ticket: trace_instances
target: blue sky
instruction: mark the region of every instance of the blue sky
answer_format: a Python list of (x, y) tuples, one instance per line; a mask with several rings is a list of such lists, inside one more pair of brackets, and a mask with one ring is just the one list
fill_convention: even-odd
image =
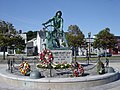
[(63, 14), (62, 16), (64, 20), (64, 31), (67, 31), (69, 25), (78, 25), (81, 31), (87, 36), (88, 32), (91, 32), (93, 36), (95, 34), (96, 34), (103, 29), (107, 27), (110, 28), (112, 34), (113, 33), (115, 35), (119, 35), (120, 37), (120, 0), (0, 0), (0, 19), (3, 20), (7, 21), (13, 24), (17, 30), (22, 30), (25, 32), (31, 30), (35, 31), (38, 30), (42, 29), (43, 27), (41, 24), (51, 18), (55, 15), (56, 11), (61, 10)]

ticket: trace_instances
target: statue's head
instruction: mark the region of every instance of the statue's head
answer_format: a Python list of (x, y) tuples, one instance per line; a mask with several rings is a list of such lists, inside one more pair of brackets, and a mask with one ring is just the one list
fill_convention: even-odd
[(56, 13), (56, 17), (61, 17), (62, 16), (62, 12), (61, 11), (57, 11)]

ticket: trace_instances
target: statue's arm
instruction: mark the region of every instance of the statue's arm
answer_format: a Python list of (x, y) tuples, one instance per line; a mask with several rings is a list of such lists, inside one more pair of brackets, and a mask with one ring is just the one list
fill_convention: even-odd
[(54, 18), (50, 19), (46, 22), (41, 24), (44, 25), (45, 25), (53, 21)]

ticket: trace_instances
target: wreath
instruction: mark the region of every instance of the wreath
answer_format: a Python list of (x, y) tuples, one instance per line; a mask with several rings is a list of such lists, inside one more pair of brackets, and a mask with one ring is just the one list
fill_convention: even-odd
[(29, 75), (31, 70), (30, 69), (30, 64), (29, 66), (28, 62), (25, 61), (21, 63), (20, 66), (20, 73), (23, 75)]
[(74, 67), (73, 76), (78, 77), (80, 75), (78, 74), (83, 75), (84, 74), (84, 70), (82, 66), (83, 65), (81, 65), (76, 62), (73, 66)]
[(43, 50), (40, 54), (40, 61), (43, 61), (44, 63), (51, 64), (49, 63), (53, 62), (53, 56), (51, 51), (47, 49)]

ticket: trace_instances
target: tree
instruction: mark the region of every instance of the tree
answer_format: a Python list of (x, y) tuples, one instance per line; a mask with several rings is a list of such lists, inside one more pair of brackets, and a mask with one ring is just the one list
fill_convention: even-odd
[(5, 48), (9, 47), (7, 46), (12, 47), (14, 44), (15, 47), (22, 46), (24, 47), (25, 44), (21, 43), (23, 40), (22, 39), (17, 32), (14, 27), (11, 23), (7, 22), (1, 20), (0, 23), (0, 47), (3, 47), (3, 59), (5, 59)]
[(8, 41), (9, 43), (9, 38), (4, 36), (5, 35), (0, 34), (0, 47), (3, 48), (3, 59), (5, 59), (5, 54), (6, 48), (5, 50), (6, 46), (10, 45), (9, 44)]
[(95, 36), (95, 40), (93, 44), (94, 48), (104, 48), (102, 49), (106, 50), (110, 48), (114, 48), (117, 43), (117, 42), (115, 38), (114, 34), (110, 33), (110, 29), (108, 28), (106, 28), (102, 30), (97, 34)]
[(23, 51), (26, 45), (25, 44), (25, 39), (24, 41), (20, 35), (15, 36), (14, 38), (10, 38), (12, 39), (8, 42), (11, 42), (11, 45), (15, 45), (16, 49), (16, 53), (19, 53), (17, 54), (22, 53), (23, 53)]
[(25, 34), (27, 34), (27, 41), (32, 40), (30, 39), (36, 38), (37, 34), (37, 31), (32, 32), (34, 31), (29, 31)]
[(76, 49), (77, 47), (81, 47), (81, 46), (84, 42), (84, 35), (77, 25), (70, 25), (68, 28), (68, 32), (66, 34), (66, 39), (67, 37), (69, 47), (74, 47), (74, 51), (75, 53), (74, 52), (75, 58), (76, 61)]

